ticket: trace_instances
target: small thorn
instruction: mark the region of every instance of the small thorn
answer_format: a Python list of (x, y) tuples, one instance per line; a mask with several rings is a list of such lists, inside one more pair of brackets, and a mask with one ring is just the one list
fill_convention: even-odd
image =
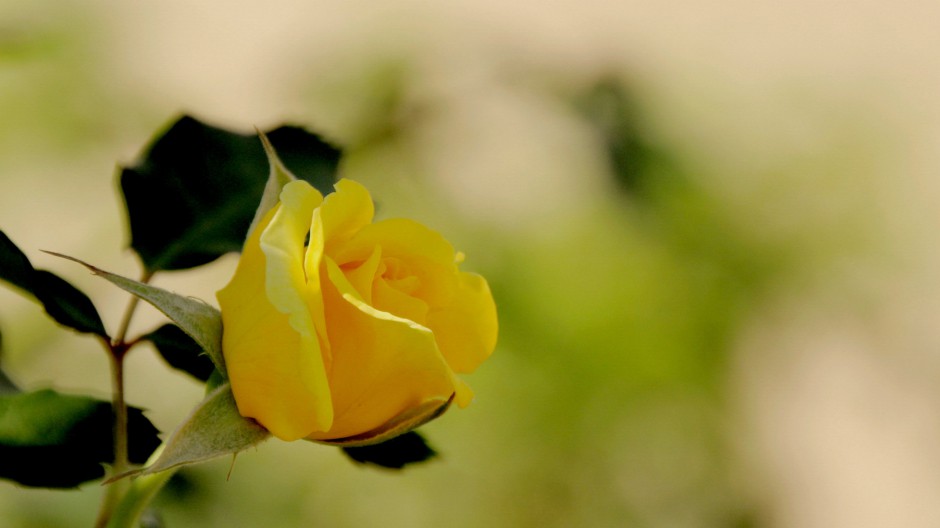
[(226, 479), (227, 483), (229, 481), (233, 471), (235, 464), (237, 456), (237, 453), (233, 453), (232, 456), (232, 461), (229, 470), (227, 474)]

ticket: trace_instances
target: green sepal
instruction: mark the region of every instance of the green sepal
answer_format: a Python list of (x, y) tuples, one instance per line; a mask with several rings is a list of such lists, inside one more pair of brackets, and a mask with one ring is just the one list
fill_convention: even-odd
[(267, 136), (259, 131), (259, 137), (262, 143), (269, 166), (269, 175), (249, 229), (247, 233), (251, 233), (265, 215), (269, 211), (279, 202), (281, 191), (287, 184), (298, 179), (284, 165)]
[(163, 289), (102, 270), (75, 258), (55, 253), (51, 254), (82, 264), (94, 274), (104, 278), (124, 290), (148, 302), (162, 312), (197, 343), (208, 355), (215, 367), (224, 375), (226, 371), (222, 351), (222, 323), (220, 311), (200, 300), (180, 295)]
[(267, 430), (253, 420), (242, 417), (238, 411), (230, 386), (226, 383), (210, 393), (180, 425), (172, 434), (165, 444), (161, 454), (154, 463), (144, 469), (116, 477), (152, 474), (180, 466), (198, 463), (227, 455), (234, 455), (250, 447), (256, 446), (271, 436)]
[[(113, 462), (113, 411), (110, 403), (87, 397), (66, 395), (49, 390), (0, 395), (0, 476), (26, 486), (57, 488), (73, 488), (84, 482), (101, 478), (105, 473), (102, 464)], [(128, 445), (130, 462), (137, 464), (144, 463), (160, 443), (157, 430), (143, 414), (141, 409), (130, 407), (128, 411)]]
[(99, 314), (90, 299), (85, 294), (63, 279), (49, 271), (35, 269), (27, 257), (12, 241), (6, 234), (0, 231), (0, 279), (30, 294), (42, 304), (47, 314), (60, 324), (83, 333), (90, 333), (99, 336), (110, 341)]
[(444, 414), (454, 399), (454, 393), (448, 399), (440, 398), (434, 398), (426, 401), (419, 405), (409, 408), (380, 426), (369, 431), (352, 436), (334, 439), (322, 440), (311, 440), (320, 443), (344, 447), (357, 447), (368, 446), (382, 443), (413, 430)]
[(316, 442), (341, 447), (344, 453), (356, 462), (392, 469), (400, 469), (407, 465), (428, 460), (437, 454), (414, 429), (444, 414), (454, 399), (453, 393), (448, 399), (433, 399), (403, 412), (376, 429), (354, 436), (330, 440), (317, 440)]

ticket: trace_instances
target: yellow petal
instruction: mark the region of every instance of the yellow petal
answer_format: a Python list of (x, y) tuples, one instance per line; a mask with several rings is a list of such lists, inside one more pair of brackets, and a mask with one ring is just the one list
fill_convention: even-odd
[(456, 385), (455, 401), (460, 408), (466, 408), (472, 401), (474, 397), (474, 392), (465, 382), (458, 377), (456, 377), (457, 382)]
[(331, 245), (347, 240), (365, 226), (371, 224), (374, 214), (374, 207), (372, 199), (366, 188), (357, 182), (346, 179), (342, 179), (334, 185), (335, 191), (327, 196), (320, 210), (323, 226), (323, 234), (328, 255), (332, 249)]
[(223, 317), (223, 350), (234, 395), (241, 415), (255, 419), (279, 438), (290, 441), (301, 438), (316, 430), (328, 430), (332, 423), (332, 407), (328, 384), (316, 332), (304, 297), (303, 240), (312, 210), (320, 201), (320, 194), (304, 182), (291, 182), (282, 192), (280, 205), (269, 213), (250, 236), (231, 282), (217, 294)]
[(326, 326), (323, 310), (320, 277), (323, 257), (330, 245), (334, 245), (347, 239), (361, 227), (371, 223), (374, 213), (374, 206), (370, 195), (362, 185), (350, 180), (342, 179), (334, 185), (335, 191), (326, 197), (313, 214), (310, 226), (309, 244), (304, 259), (304, 268), (307, 278), (309, 306), (316, 327), (327, 368), (332, 360), (332, 348), (329, 342), (329, 332)]
[(456, 276), (457, 272), (454, 249), (440, 234), (416, 222), (406, 219), (389, 219), (365, 226), (354, 237), (330, 254), (338, 264), (343, 265), (347, 263), (364, 261), (373, 251), (374, 247), (381, 246), (383, 261), (393, 260), (398, 261), (405, 275), (412, 275), (418, 279), (419, 286), (410, 294), (423, 300), (431, 306), (448, 303), (457, 286)]
[(266, 257), (266, 292), (273, 305), (283, 313), (289, 314), (292, 327), (301, 334), (314, 334), (304, 296), (307, 288), (307, 279), (304, 264), (306, 259), (304, 241), (310, 228), (313, 211), (322, 201), (322, 196), (314, 188), (304, 181), (295, 181), (286, 185), (281, 192), (280, 207), (268, 226), (263, 230), (260, 240), (260, 246)]
[(380, 221), (363, 227), (332, 257), (340, 264), (355, 260), (365, 260), (375, 246), (382, 246), (384, 256), (408, 260), (418, 256), (444, 266), (455, 267), (455, 252), (453, 246), (440, 234), (411, 219), (395, 218)]
[(303, 269), (306, 279), (305, 298), (307, 302), (307, 307), (314, 324), (324, 362), (327, 370), (332, 359), (331, 348), (329, 342), (328, 330), (326, 326), (322, 294), (322, 289), (320, 273), (321, 265), (324, 253), (323, 226), (320, 214), (320, 208), (316, 208), (313, 212), (309, 228), (309, 242), (304, 254)]
[(372, 285), (376, 278), (377, 271), (381, 262), (381, 247), (377, 246), (370, 257), (364, 262), (360, 263), (353, 263), (343, 267), (343, 270), (347, 278), (361, 299), (368, 304), (372, 305)]
[(314, 433), (308, 437), (317, 440), (347, 437), (374, 430), (404, 412), (435, 398), (449, 399), (455, 391), (455, 378), (440, 354), (430, 330), (410, 321), (377, 310), (361, 301), (337, 264), (327, 257), (325, 261), (329, 279), (323, 281), (327, 320), (330, 329), (334, 357), (330, 377), (335, 414), (333, 428), (326, 433)]
[(433, 307), (427, 317), (427, 326), (433, 331), (440, 350), (453, 370), (458, 373), (470, 373), (491, 354), (496, 345), (498, 326), (495, 304), (485, 279), (477, 274), (462, 272), (459, 275), (459, 285), (450, 303), (441, 307)]
[(414, 297), (395, 288), (382, 278), (377, 278), (372, 285), (372, 306), (379, 310), (418, 323), (424, 327), (429, 309), (427, 303), (418, 298)]

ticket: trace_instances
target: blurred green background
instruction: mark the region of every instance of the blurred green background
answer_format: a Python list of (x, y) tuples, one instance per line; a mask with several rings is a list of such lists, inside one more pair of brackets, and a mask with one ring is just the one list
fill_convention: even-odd
[[(50, 268), (90, 292), (110, 329), (117, 324), (127, 296), (76, 267), (38, 250), (63, 252), (126, 275), (137, 276), (139, 267), (127, 247), (114, 164), (131, 162), (156, 131), (184, 111), (216, 125), (248, 131), (288, 122), (319, 131), (347, 149), (341, 172), (369, 186), (384, 217), (408, 216), (435, 227), (468, 255), (465, 267), (489, 278), (501, 316), (500, 344), (493, 357), (468, 379), (478, 396), (467, 410), (455, 410), (422, 429), (442, 457), (398, 474), (354, 465), (333, 448), (273, 441), (239, 456), (229, 479), (229, 459), (185, 470), (156, 501), (165, 526), (496, 527), (926, 527), (940, 525), (940, 289), (937, 233), (940, 191), (940, 36), (935, 27), (940, 8), (926, 0), (895, 3), (822, 1), (709, 3), (428, 1), (104, 2), (7, 2), (0, 3), (0, 225), (40, 267)], [(22, 386), (108, 397), (107, 359), (96, 343), (55, 327), (35, 304), (2, 287), (0, 305), (4, 369)], [(69, 492), (30, 490), (0, 481), (0, 526), (63, 527), (91, 525), (102, 489), (95, 482)], [(141, 347), (128, 360), (128, 398), (168, 432), (200, 398), (201, 388)], [(202, 269), (158, 276), (155, 284), (212, 301), (236, 263), (228, 257)], [(142, 309), (132, 328), (147, 332), (161, 318)]]

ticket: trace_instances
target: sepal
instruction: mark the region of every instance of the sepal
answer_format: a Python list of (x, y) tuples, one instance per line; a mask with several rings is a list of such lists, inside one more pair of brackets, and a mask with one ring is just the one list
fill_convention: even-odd
[(269, 166), (269, 174), (260, 201), (256, 210), (248, 232), (250, 234), (266, 214), (278, 204), (282, 189), (289, 183), (297, 179), (291, 171), (284, 166), (269, 138), (259, 130), (258, 132)]
[(377, 428), (357, 435), (337, 439), (315, 440), (316, 442), (343, 447), (357, 447), (368, 446), (383, 443), (413, 430), (440, 416), (448, 409), (454, 398), (453, 393), (448, 399), (438, 398), (429, 399), (421, 404), (408, 409)]
[(141, 470), (117, 476), (114, 480), (127, 476), (152, 474), (180, 466), (198, 463), (227, 455), (233, 455), (263, 442), (271, 436), (269, 432), (253, 420), (242, 417), (238, 411), (230, 386), (226, 383), (211, 392), (177, 428), (164, 445), (162, 453), (153, 464)]
[(199, 300), (181, 295), (147, 284), (102, 270), (73, 257), (51, 252), (49, 253), (78, 263), (86, 267), (93, 273), (104, 278), (116, 286), (148, 302), (162, 312), (197, 343), (208, 355), (217, 369), (224, 375), (225, 371), (224, 360), (222, 353), (222, 322), (219, 310)]

